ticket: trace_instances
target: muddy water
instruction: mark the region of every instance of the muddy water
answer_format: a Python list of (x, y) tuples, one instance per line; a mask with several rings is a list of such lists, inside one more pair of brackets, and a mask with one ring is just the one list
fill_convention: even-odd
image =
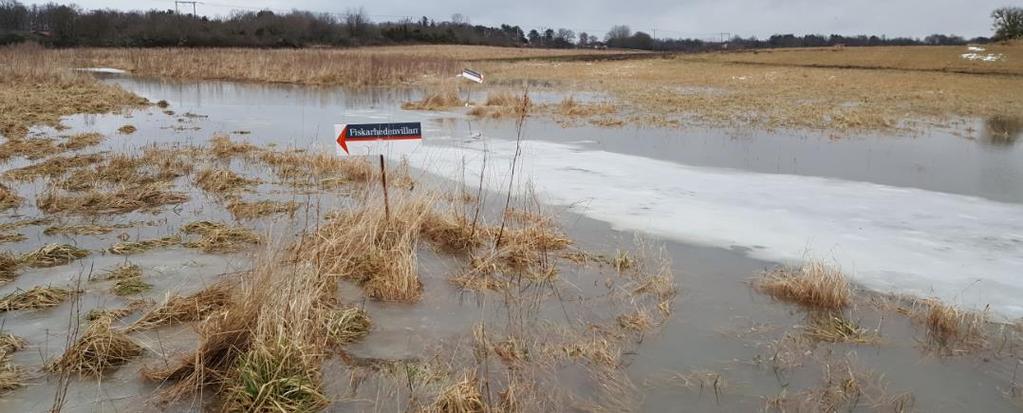
[[(764, 361), (783, 332), (804, 322), (802, 312), (751, 292), (745, 281), (762, 269), (811, 253), (837, 261), (863, 285), (881, 290), (929, 295), (975, 306), (993, 304), (1006, 318), (1022, 315), (1016, 304), (1023, 293), (1016, 277), (1023, 265), (1023, 184), (1023, 147), (1002, 133), (1004, 121), (987, 127), (983, 121), (964, 121), (957, 130), (934, 130), (917, 135), (834, 137), (802, 133), (630, 128), (563, 127), (540, 117), (527, 124), (522, 188), (529, 180), (562, 216), (563, 226), (584, 249), (605, 252), (631, 247), (634, 232), (658, 239), (670, 256), (680, 293), (670, 322), (626, 357), (628, 372), (643, 394), (643, 411), (752, 411), (786, 389), (791, 393), (820, 384), (822, 370), (815, 364), (780, 371)], [(129, 114), (69, 117), (64, 123), (74, 132), (95, 130), (109, 136), (103, 149), (129, 152), (149, 143), (202, 143), (217, 131), (259, 144), (334, 151), (331, 133), (334, 122), (424, 121), (427, 146), (408, 157), (415, 167), (444, 178), (479, 175), (484, 152), (489, 160), (487, 188), (500, 191), (506, 183), (515, 130), (509, 121), (470, 121), (458, 111), (435, 113), (401, 111), (400, 102), (418, 97), (414, 90), (347, 91), (338, 89), (213, 82), (169, 82), (118, 77), (109, 79), (153, 101), (168, 100), (173, 115), (154, 108)], [(1012, 373), (1011, 360), (925, 357), (915, 342), (923, 333), (906, 321), (865, 308), (856, 313), (862, 326), (879, 326), (885, 340), (878, 346), (831, 345), (812, 350), (836, 361), (853, 351), (858, 365), (883, 375), (890, 392), (912, 392), (918, 411), (1013, 411), (1017, 408), (1003, 396)], [(376, 326), (371, 335), (348, 350), (358, 358), (419, 359), (433, 346), (470, 333), (476, 321), (501, 319), (501, 310), (481, 308), (479, 298), (456, 291), (445, 279), (459, 264), (423, 249), (424, 300), (414, 305), (365, 302)], [(136, 380), (138, 367), (193, 345), (188, 327), (158, 329), (142, 337), (153, 354), (98, 382), (86, 378), (71, 385), (69, 411), (127, 411), (149, 409), (141, 404), (154, 387)], [(174, 247), (129, 258), (146, 269), (146, 281), (157, 285), (148, 297), (198, 290), (221, 274), (245, 268), (245, 256), (212, 256)], [(35, 367), (62, 351), (69, 305), (50, 310), (5, 313), (4, 329), (27, 339), (33, 346), (14, 355), (17, 363)], [(194, 219), (230, 219), (226, 212), (197, 192), (173, 214), (117, 217), (137, 222), (129, 234), (142, 240), (167, 235)], [(62, 284), (123, 262), (125, 257), (96, 255), (68, 266), (26, 272), (0, 293), (47, 283)], [(0, 411), (41, 411), (49, 408), (54, 387), (45, 376), (33, 385), (0, 398)], [(727, 382), (722, 394), (682, 388), (671, 376), (698, 370), (715, 371)], [(83, 299), (81, 310), (124, 303), (97, 283)], [(116, 241), (117, 234), (75, 237), (74, 243), (97, 251)], [(254, 225), (270, 232), (309, 225), (300, 215), (292, 220), (265, 220)], [(56, 239), (26, 227), (27, 241), (8, 246), (20, 252)], [(359, 289), (346, 285), (341, 294), (351, 302), (362, 301)], [(282, 199), (296, 198), (284, 188), (260, 188)], [(126, 123), (139, 128), (132, 136), (119, 136), (115, 130)], [(28, 200), (42, 185), (38, 183), (17, 188)], [(328, 381), (344, 382), (344, 372), (325, 371)], [(256, 177), (266, 172), (238, 165), (237, 171)], [(368, 409), (357, 403), (338, 405), (338, 411)], [(543, 317), (557, 318), (558, 308), (544, 308)], [(39, 212), (28, 206), (17, 213), (36, 217)], [(578, 287), (594, 281), (568, 278)]]

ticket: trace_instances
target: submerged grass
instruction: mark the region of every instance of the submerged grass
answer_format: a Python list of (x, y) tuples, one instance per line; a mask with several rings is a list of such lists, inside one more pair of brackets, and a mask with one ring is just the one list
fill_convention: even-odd
[(844, 276), (839, 270), (819, 261), (810, 261), (797, 268), (780, 268), (767, 272), (759, 279), (755, 281), (755, 286), (761, 291), (777, 299), (795, 303), (806, 307), (827, 310), (840, 310), (846, 307), (850, 302), (851, 292), (850, 286)]
[(331, 311), (326, 318), (326, 331), (328, 336), (334, 345), (342, 346), (356, 341), (366, 336), (372, 327), (372, 323), (367, 313), (362, 309), (355, 307), (348, 307)]
[(72, 296), (75, 292), (65, 288), (48, 286), (38, 286), (27, 290), (18, 290), (7, 295), (0, 299), (0, 312), (14, 311), (25, 309), (37, 309), (55, 307)]
[(98, 145), (103, 141), (104, 137), (102, 134), (96, 133), (80, 133), (68, 137), (65, 142), (64, 142), (59, 145), (61, 149), (75, 151)]
[(184, 296), (177, 295), (170, 296), (162, 303), (145, 313), (127, 328), (128, 332), (148, 329), (164, 325), (186, 322), (200, 321), (222, 308), (230, 302), (231, 285), (224, 283), (218, 283), (192, 295)]
[(46, 235), (100, 235), (109, 233), (113, 231), (114, 227), (108, 226), (104, 226), (93, 224), (64, 224), (60, 225), (54, 225), (46, 228), (43, 232)]

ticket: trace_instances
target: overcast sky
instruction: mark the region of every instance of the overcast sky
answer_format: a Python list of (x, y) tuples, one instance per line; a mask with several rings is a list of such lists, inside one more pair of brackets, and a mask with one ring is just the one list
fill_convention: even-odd
[[(611, 25), (626, 24), (635, 30), (656, 31), (656, 37), (715, 37), (722, 32), (746, 36), (754, 35), (762, 38), (776, 33), (863, 34), (922, 37), (934, 33), (951, 33), (970, 37), (991, 35), (991, 10), (1006, 5), (1020, 5), (1020, 0), (657, 0), (630, 1), (626, 0), (433, 0), (429, 1), (383, 0), (362, 3), (321, 0), (215, 0), (197, 5), (199, 15), (223, 16), (235, 9), (255, 9), (288, 10), (294, 8), (313, 11), (342, 13), (349, 7), (363, 6), (374, 21), (426, 16), (439, 20), (448, 20), (453, 13), (463, 13), (473, 24), (496, 25), (503, 23), (522, 26), (526, 31), (533, 28), (566, 28), (603, 37)], [(79, 0), (74, 2), (85, 9), (110, 8), (125, 10), (148, 9), (174, 9), (174, 0)], [(23, 1), (30, 4), (46, 1)]]

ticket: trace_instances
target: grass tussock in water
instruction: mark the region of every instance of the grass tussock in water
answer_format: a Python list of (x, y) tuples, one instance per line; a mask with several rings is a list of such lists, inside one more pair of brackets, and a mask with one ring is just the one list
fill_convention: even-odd
[(25, 345), (25, 341), (21, 338), (8, 333), (0, 332), (0, 394), (22, 387), (26, 379), (25, 375), (25, 371), (21, 368), (11, 363), (10, 358), (11, 354), (22, 349)]
[(942, 353), (952, 355), (965, 354), (983, 348), (987, 341), (986, 329), (989, 322), (987, 311), (980, 312), (964, 309), (933, 299), (918, 302), (909, 316), (915, 321), (926, 326), (927, 340), (925, 344)]
[(804, 329), (807, 336), (816, 341), (834, 343), (875, 344), (881, 341), (877, 333), (861, 327), (856, 323), (847, 319), (841, 312), (825, 311), (811, 311), (808, 315)]
[(69, 156), (65, 155), (52, 157), (43, 161), (19, 168), (6, 171), (3, 176), (16, 181), (30, 181), (35, 179), (44, 177), (55, 178), (59, 177), (74, 169), (89, 166), (103, 161), (103, 156), (96, 154), (78, 154)]
[(23, 199), (18, 193), (7, 186), (0, 183), (0, 210), (5, 210), (18, 207), (23, 203)]
[(164, 206), (183, 203), (190, 199), (187, 194), (170, 190), (161, 184), (151, 184), (134, 187), (125, 187), (112, 191), (100, 191), (94, 190), (81, 194), (64, 194), (52, 188), (37, 199), (36, 204), (43, 211), (49, 213), (57, 213), (61, 212), (81, 214), (110, 214), (125, 213), (137, 211), (152, 211)]
[(488, 92), (487, 98), (483, 104), (474, 106), (467, 112), (468, 115), (481, 118), (494, 118), (517, 117), (522, 116), (532, 108), (528, 97), (521, 94), (516, 94), (506, 90)]
[(341, 346), (354, 342), (368, 335), (371, 328), (372, 324), (367, 312), (362, 309), (355, 307), (348, 307), (330, 311), (326, 318), (326, 331), (329, 338), (334, 345)]
[(420, 101), (410, 102), (406, 102), (401, 105), (402, 109), (409, 110), (434, 111), (444, 110), (463, 105), (463, 101), (458, 95), (458, 90), (452, 86), (447, 87), (440, 87), (427, 93)]
[(2, 233), (0, 236), (0, 244), (10, 243), (23, 241), (28, 238), (23, 235), (24, 234), (18, 233)]
[(311, 245), (300, 245), (297, 251), (302, 254), (317, 257), (318, 271), (356, 281), (370, 297), (386, 301), (416, 301), (420, 296), (422, 286), (417, 273), (417, 260), (415, 250), (419, 240), (421, 225), (429, 212), (434, 198), (430, 195), (413, 195), (397, 194), (390, 199), (390, 217), (386, 216), (382, 199), (371, 198), (364, 205), (337, 213), (319, 229)]
[(137, 295), (152, 289), (152, 285), (143, 281), (140, 277), (133, 277), (131, 278), (119, 279), (114, 284), (111, 290), (115, 295), (122, 296)]
[(232, 226), (222, 223), (207, 221), (197, 221), (184, 225), (181, 230), (187, 234), (196, 234), (200, 236), (198, 240), (186, 242), (184, 246), (190, 248), (196, 248), (208, 253), (225, 253), (236, 252), (253, 245), (261, 243), (261, 237), (251, 230), (241, 226)]
[[(255, 157), (269, 166), (280, 179), (292, 185), (301, 186), (333, 187), (343, 184), (376, 182), (378, 175), (378, 169), (366, 159), (346, 159), (331, 155), (319, 153), (313, 154), (302, 151), (263, 151)], [(400, 174), (388, 171), (389, 183), (396, 178), (402, 178)]]
[(759, 279), (755, 281), (755, 286), (761, 291), (777, 299), (794, 303), (810, 308), (837, 311), (846, 307), (850, 303), (851, 290), (847, 280), (841, 271), (822, 262), (810, 261), (797, 268), (780, 268), (767, 272)]
[(261, 182), (256, 179), (245, 178), (227, 169), (217, 169), (209, 168), (200, 171), (194, 181), (195, 185), (204, 191), (212, 195), (225, 196), (258, 184)]
[(125, 263), (106, 272), (106, 279), (111, 280), (120, 280), (134, 278), (142, 277), (142, 267), (136, 264)]
[(72, 296), (75, 292), (66, 288), (47, 286), (38, 286), (27, 290), (18, 290), (0, 298), (0, 312), (14, 311), (26, 309), (37, 309), (54, 307), (60, 304)]
[(81, 248), (66, 244), (48, 244), (19, 257), (22, 264), (37, 268), (50, 267), (67, 264), (71, 262), (85, 257), (89, 255), (89, 251)]
[(300, 208), (300, 203), (292, 201), (276, 201), (270, 200), (248, 201), (236, 200), (230, 201), (225, 208), (237, 219), (253, 219), (271, 215), (282, 214), (292, 214)]
[(448, 386), (440, 393), (432, 406), (427, 411), (431, 413), (483, 413), (491, 410), (485, 402), (484, 397), (480, 389), (480, 384), (476, 376), (470, 373), (464, 373), (462, 379)]
[(431, 211), (424, 219), (421, 225), (421, 231), (424, 238), (433, 245), (443, 251), (453, 254), (468, 254), (484, 244), (492, 235), (492, 229), (478, 220), (474, 223), (472, 219), (456, 211), (452, 211), (448, 213)]
[(82, 133), (69, 136), (66, 141), (60, 144), (60, 149), (75, 151), (99, 145), (105, 138), (102, 134), (92, 132), (94, 133)]
[(227, 387), (225, 396), (225, 410), (231, 411), (272, 412), (307, 412), (318, 411), (328, 405), (328, 400), (318, 386), (318, 372), (310, 368), (308, 358), (299, 347), (292, 346), (283, 341), (269, 346), (261, 345), (250, 350), (241, 356), (232, 372), (232, 384)]
[(227, 159), (238, 156), (245, 156), (259, 149), (256, 146), (245, 142), (233, 142), (227, 134), (215, 134), (210, 141), (210, 152), (216, 157), (222, 159)]
[(0, 252), (0, 282), (8, 281), (16, 277), (18, 268), (21, 263), (20, 259), (12, 253), (8, 251)]
[(117, 129), (118, 133), (125, 135), (129, 135), (134, 133), (138, 130), (135, 126), (128, 124), (126, 124)]
[(143, 330), (165, 325), (187, 322), (199, 321), (204, 319), (229, 303), (231, 291), (231, 285), (224, 283), (217, 283), (192, 295), (182, 296), (178, 295), (170, 296), (163, 302), (145, 313), (136, 321), (127, 328), (128, 331), (134, 331)]
[(4, 143), (0, 144), (0, 161), (6, 161), (14, 157), (20, 156), (30, 160), (37, 160), (61, 152), (62, 148), (54, 144), (54, 140), (50, 138), (33, 138), (16, 137), (12, 138), (8, 138)]
[(100, 235), (109, 233), (113, 231), (115, 227), (90, 224), (69, 224), (67, 225), (54, 225), (44, 229), (43, 233), (50, 236), (57, 235)]
[(83, 376), (102, 376), (104, 372), (122, 365), (142, 355), (145, 349), (123, 332), (112, 328), (108, 319), (100, 318), (88, 326), (83, 334), (59, 357), (47, 365), (48, 370), (59, 373), (76, 373)]
[(177, 245), (181, 243), (181, 236), (169, 236), (157, 239), (153, 239), (137, 241), (122, 241), (116, 243), (107, 249), (108, 252), (117, 255), (129, 255), (141, 253), (157, 248), (167, 247)]

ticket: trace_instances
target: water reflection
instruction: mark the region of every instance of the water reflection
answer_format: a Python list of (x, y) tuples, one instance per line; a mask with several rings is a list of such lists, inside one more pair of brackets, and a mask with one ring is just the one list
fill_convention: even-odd
[(1015, 118), (998, 116), (989, 119), (985, 122), (985, 126), (983, 136), (983, 141), (992, 145), (1003, 146), (1010, 146), (1015, 144), (1023, 134), (1023, 118)]

